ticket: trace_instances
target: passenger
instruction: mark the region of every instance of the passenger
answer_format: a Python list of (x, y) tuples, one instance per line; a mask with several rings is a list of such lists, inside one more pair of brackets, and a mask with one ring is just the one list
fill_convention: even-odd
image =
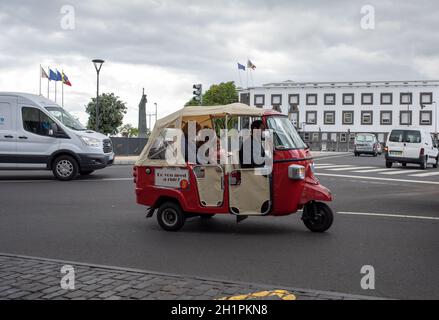
[[(247, 168), (264, 167), (264, 162), (260, 163), (256, 163), (254, 157), (254, 151), (257, 152), (258, 150), (254, 150), (254, 144), (260, 144), (260, 154), (262, 159), (265, 155), (264, 147), (260, 134), (265, 130), (265, 126), (262, 120), (254, 120), (251, 125), (251, 132), (250, 136), (244, 141), (240, 149), (239, 154), (240, 163), (242, 168)], [(244, 145), (250, 142), (250, 163), (248, 163), (249, 156), (244, 157)], [(260, 130), (257, 134), (255, 130)]]

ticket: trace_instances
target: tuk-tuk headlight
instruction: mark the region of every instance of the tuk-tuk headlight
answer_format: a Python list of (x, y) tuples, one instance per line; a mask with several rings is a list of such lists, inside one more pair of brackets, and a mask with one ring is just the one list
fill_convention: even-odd
[(290, 165), (288, 168), (288, 176), (290, 179), (297, 180), (303, 180), (305, 177), (305, 167), (300, 165)]

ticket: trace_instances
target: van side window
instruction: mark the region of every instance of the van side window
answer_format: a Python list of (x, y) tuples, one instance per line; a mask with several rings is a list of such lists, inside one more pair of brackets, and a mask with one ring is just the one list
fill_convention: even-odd
[(49, 132), (52, 127), (52, 125), (55, 122), (39, 109), (31, 107), (22, 107), (22, 121), (24, 130), (38, 135), (49, 136)]

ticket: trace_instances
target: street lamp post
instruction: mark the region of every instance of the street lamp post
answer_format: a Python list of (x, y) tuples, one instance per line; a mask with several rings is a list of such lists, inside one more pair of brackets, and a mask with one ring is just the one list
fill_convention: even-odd
[(105, 60), (99, 59), (94, 59), (92, 61), (95, 67), (97, 74), (97, 87), (96, 106), (96, 126), (95, 131), (98, 132), (99, 132), (99, 76), (100, 70), (104, 61)]
[(438, 135), (437, 128), (437, 102), (435, 101), (433, 101), (433, 104), (435, 104), (435, 110), (434, 114), (435, 120), (435, 139), (437, 143), (438, 138), (437, 133)]

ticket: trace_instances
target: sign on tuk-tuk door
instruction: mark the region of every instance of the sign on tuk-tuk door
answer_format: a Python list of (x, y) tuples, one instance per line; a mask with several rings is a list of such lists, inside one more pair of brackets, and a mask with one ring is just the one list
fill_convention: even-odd
[(163, 168), (155, 170), (155, 185), (158, 186), (174, 188), (178, 188), (181, 186), (181, 182), (185, 179), (189, 183), (189, 172), (187, 169), (175, 168)]

